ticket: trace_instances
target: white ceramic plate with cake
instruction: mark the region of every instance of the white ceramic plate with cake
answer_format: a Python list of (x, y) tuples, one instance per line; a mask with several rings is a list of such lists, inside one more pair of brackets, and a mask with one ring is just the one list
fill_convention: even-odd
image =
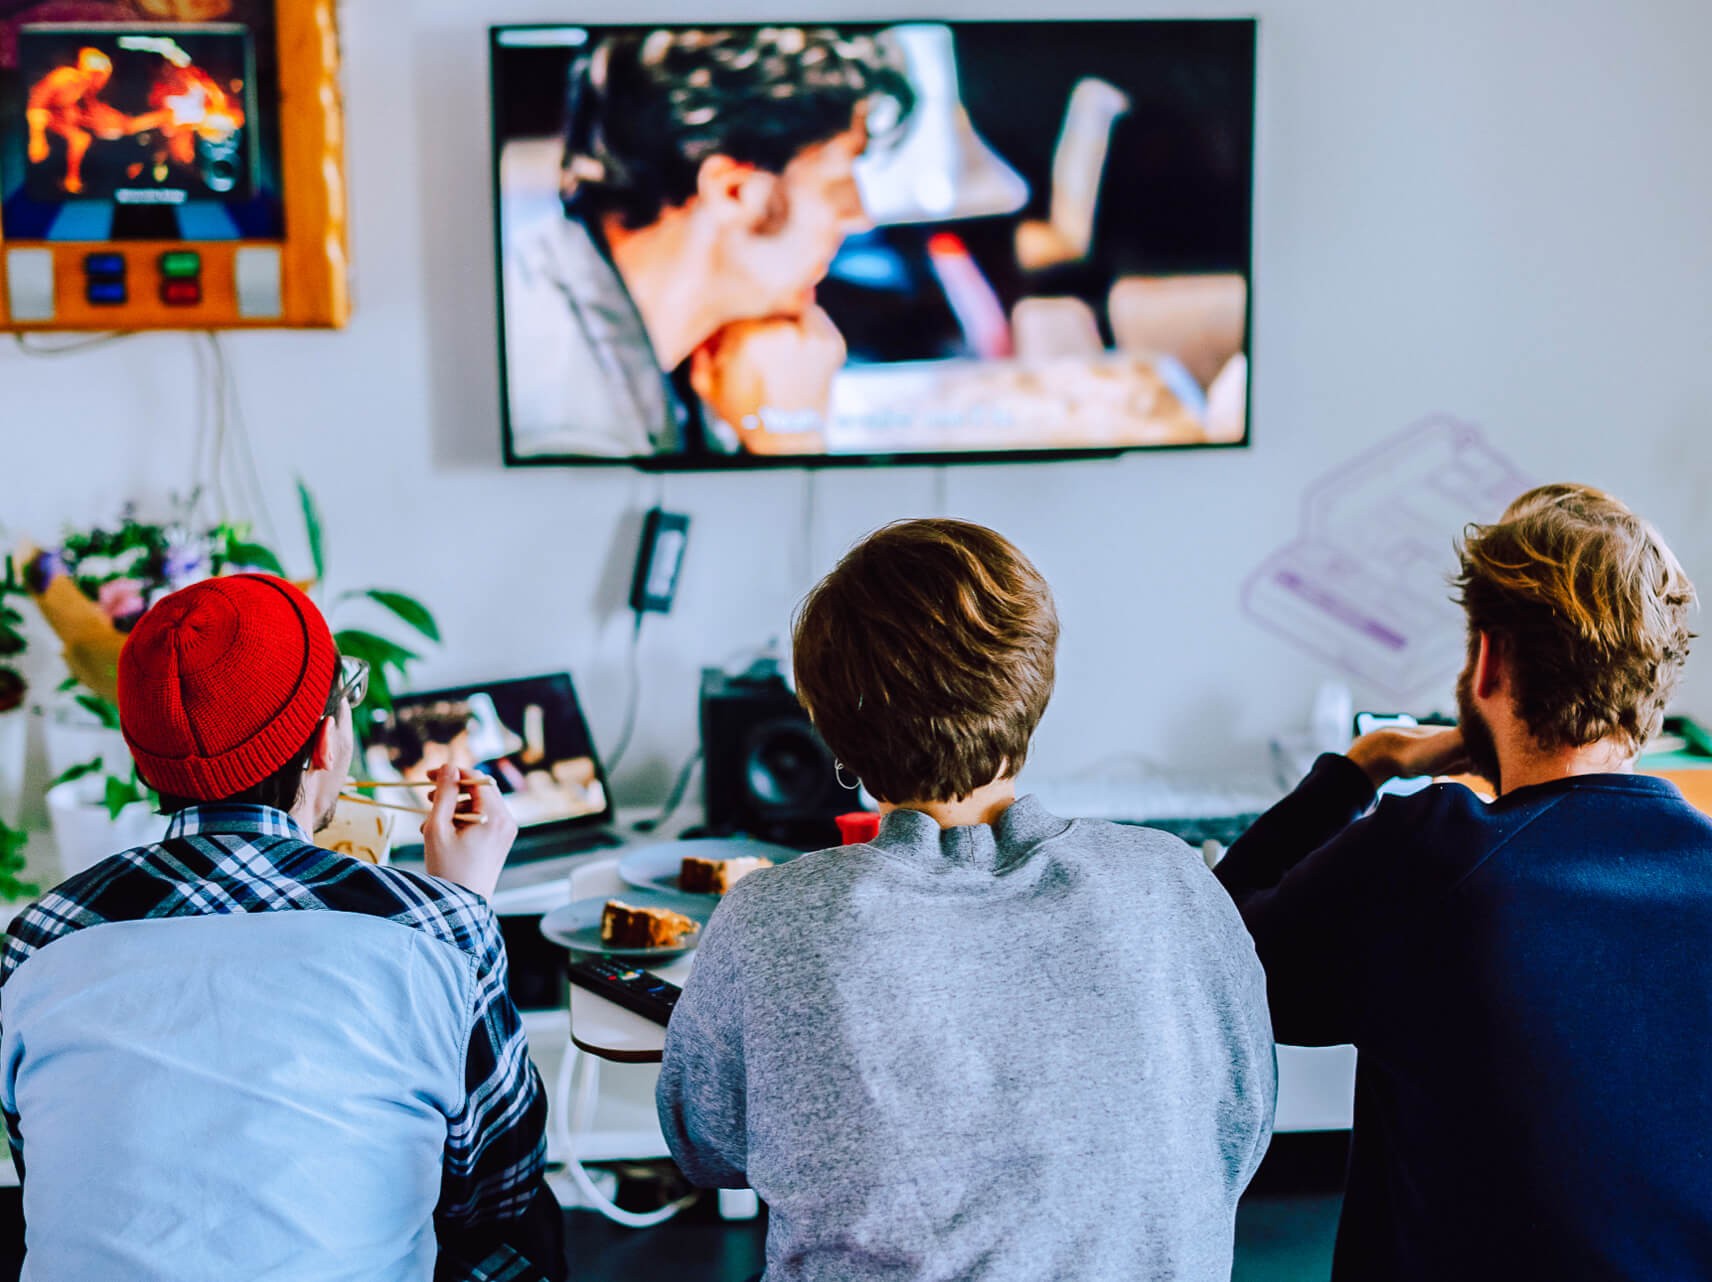
[(551, 941), (578, 952), (603, 954), (642, 960), (660, 960), (678, 956), (694, 948), (717, 902), (704, 896), (692, 896), (636, 889), (608, 896), (578, 900), (547, 913), (541, 921), (541, 931)]
[(619, 859), (618, 874), (627, 884), (649, 890), (704, 896), (709, 903), (723, 894), (744, 875), (794, 859), (802, 852), (747, 837), (693, 839), (667, 842), (632, 850)]

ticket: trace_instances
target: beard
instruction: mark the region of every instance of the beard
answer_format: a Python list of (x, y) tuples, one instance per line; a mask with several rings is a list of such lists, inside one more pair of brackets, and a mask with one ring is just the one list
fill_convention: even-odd
[(1469, 664), (1459, 676), (1456, 689), (1458, 720), (1466, 753), (1475, 772), (1492, 784), (1495, 792), (1502, 792), (1497, 747), (1489, 724), (1474, 701), (1472, 689), (1473, 668)]

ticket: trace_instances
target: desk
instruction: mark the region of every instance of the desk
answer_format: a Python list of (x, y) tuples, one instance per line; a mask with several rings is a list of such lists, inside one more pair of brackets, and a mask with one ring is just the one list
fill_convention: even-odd
[(1682, 767), (1664, 764), (1654, 765), (1643, 759), (1641, 772), (1667, 780), (1677, 786), (1688, 803), (1704, 813), (1712, 817), (1712, 769), (1704, 761), (1697, 767)]

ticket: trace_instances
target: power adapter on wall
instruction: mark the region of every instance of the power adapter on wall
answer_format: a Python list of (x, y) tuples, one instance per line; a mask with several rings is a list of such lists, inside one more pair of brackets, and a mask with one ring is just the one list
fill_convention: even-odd
[(638, 619), (645, 613), (669, 613), (674, 603), (687, 544), (690, 517), (684, 514), (668, 512), (656, 506), (647, 513), (640, 542), (629, 602)]

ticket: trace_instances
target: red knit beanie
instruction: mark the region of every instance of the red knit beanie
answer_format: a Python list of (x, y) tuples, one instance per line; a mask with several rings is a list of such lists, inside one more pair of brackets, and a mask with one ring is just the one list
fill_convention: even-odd
[(164, 795), (194, 801), (218, 801), (245, 791), (275, 773), (303, 748), (325, 712), (335, 678), (337, 654), (330, 630), (317, 608), (300, 590), (275, 577), (251, 574), (206, 580), (169, 595), (147, 611), (127, 638), (118, 663), (118, 699), (122, 731), (144, 781)]

